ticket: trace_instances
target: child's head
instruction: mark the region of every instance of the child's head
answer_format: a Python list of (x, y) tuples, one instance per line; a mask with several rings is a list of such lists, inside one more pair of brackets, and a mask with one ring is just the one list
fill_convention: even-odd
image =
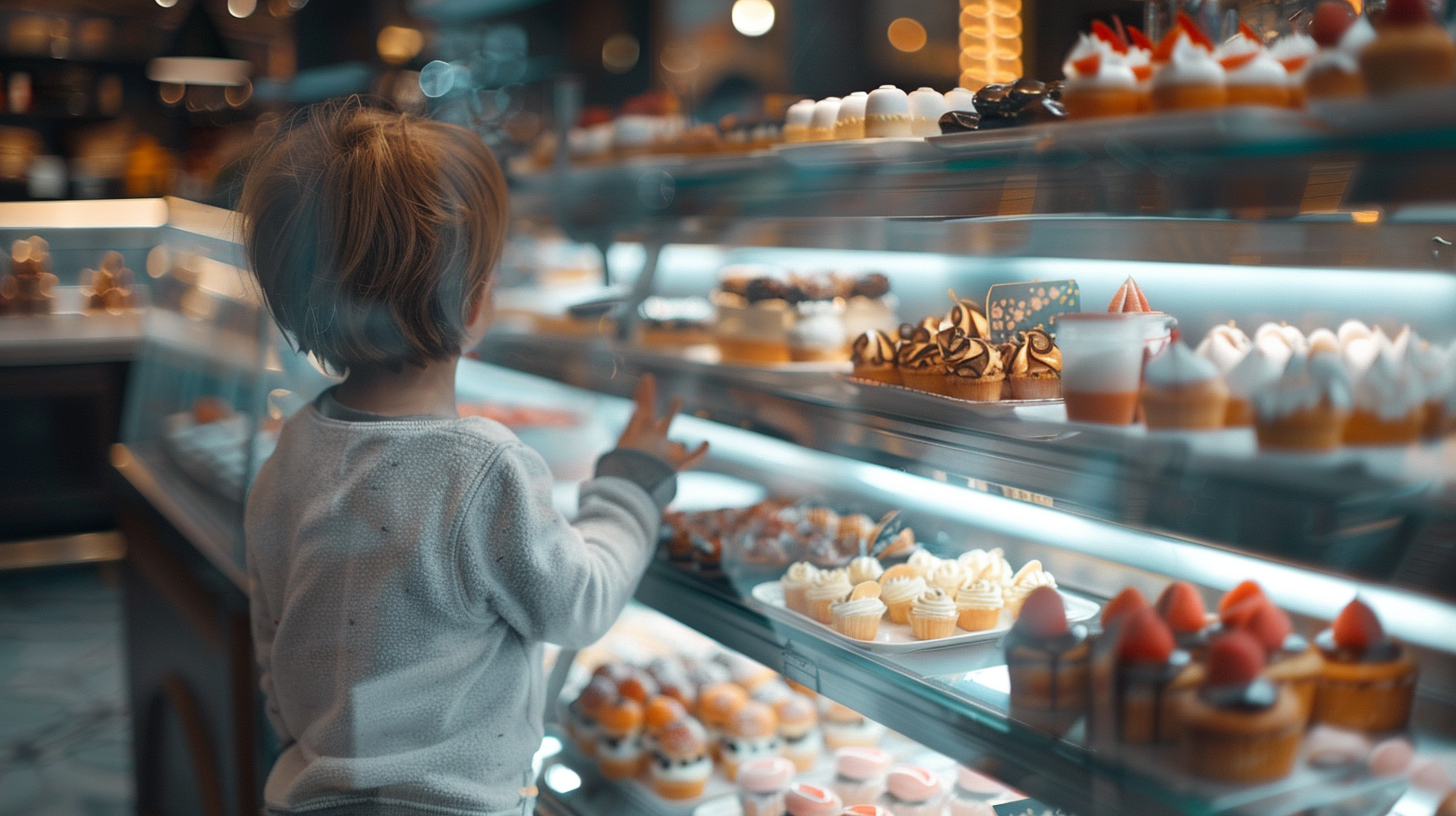
[(275, 320), (306, 350), (337, 370), (363, 366), (403, 367), (459, 356), (470, 316), (483, 305), (507, 229), (508, 201), (505, 181), (489, 149), (478, 136), (459, 126), (371, 108), (352, 101), (316, 107), (296, 119), (259, 152), (245, 180), (240, 203), (248, 258)]

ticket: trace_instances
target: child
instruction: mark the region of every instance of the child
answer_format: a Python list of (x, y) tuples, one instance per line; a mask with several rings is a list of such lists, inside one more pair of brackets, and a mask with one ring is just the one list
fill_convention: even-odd
[(480, 340), (486, 329), (491, 272), (502, 251), (508, 208), (505, 181), (484, 142), (462, 127), (364, 108), (358, 102), (319, 109), (278, 135), (249, 169), (240, 205), (249, 260), (273, 316), (296, 344), (348, 377), (288, 420), (247, 501), (245, 527), (254, 637), (268, 715), (285, 748), (266, 781), (265, 804), (272, 814), (529, 814), (533, 807), (532, 759), (543, 737), (543, 641), (578, 647), (597, 639), (616, 619), (648, 563), (662, 509), (675, 490), (675, 472), (702, 457), (665, 437), (676, 407), (656, 417), (654, 383), (645, 376), (636, 390), (636, 409), (615, 450), (599, 459), (595, 478), (582, 485), (578, 519), (570, 524), (551, 506), (551, 478), (544, 461), (499, 423), (457, 416), (454, 386), (459, 355)]

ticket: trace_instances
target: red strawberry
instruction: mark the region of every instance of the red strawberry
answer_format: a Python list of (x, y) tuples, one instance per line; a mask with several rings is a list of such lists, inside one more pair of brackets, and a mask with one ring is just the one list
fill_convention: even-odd
[(1180, 11), (1177, 16), (1178, 23), (1189, 35), (1191, 40), (1211, 52), (1216, 48), (1212, 40), (1188, 14)]
[(1109, 602), (1103, 609), (1100, 620), (1105, 629), (1117, 620), (1140, 610), (1149, 608), (1144, 596), (1134, 587), (1128, 587), (1123, 590)]
[(1247, 625), (1249, 620), (1260, 607), (1269, 603), (1267, 599), (1261, 596), (1256, 596), (1244, 600), (1220, 613), (1220, 620), (1225, 628), (1241, 628)]
[(1127, 30), (1129, 39), (1132, 45), (1140, 49), (1151, 51), (1154, 49), (1154, 45), (1151, 41), (1141, 30), (1134, 26), (1128, 25)]
[(1198, 632), (1206, 626), (1206, 614), (1201, 596), (1190, 583), (1179, 581), (1169, 585), (1157, 599), (1156, 610), (1175, 632), (1182, 633)]
[(1099, 20), (1096, 20), (1092, 23), (1091, 30), (1094, 36), (1110, 45), (1118, 53), (1127, 53), (1127, 46), (1117, 34), (1105, 23)]
[(1218, 605), (1220, 616), (1228, 609), (1252, 597), (1264, 598), (1264, 594), (1259, 584), (1252, 580), (1245, 580), (1237, 585), (1223, 596)]
[(1171, 631), (1152, 609), (1144, 607), (1129, 613), (1124, 619), (1123, 626), (1118, 643), (1118, 658), (1125, 662), (1165, 663), (1175, 648), (1175, 642)]
[(1255, 30), (1244, 21), (1239, 21), (1239, 31), (1243, 36), (1252, 41), (1262, 44), (1262, 39)]
[(1219, 60), (1219, 61), (1226, 71), (1233, 71), (1252, 61), (1257, 56), (1257, 52), (1252, 52), (1247, 54), (1225, 57)]
[(1272, 603), (1263, 600), (1238, 628), (1252, 635), (1260, 642), (1267, 654), (1272, 654), (1280, 649), (1292, 630), (1292, 624), (1287, 614)]
[(1392, 26), (1415, 26), (1433, 24), (1435, 19), (1428, 4), (1425, 0), (1388, 0), (1384, 10), (1378, 18), (1372, 20), (1378, 27)]
[(1257, 678), (1265, 665), (1264, 653), (1257, 640), (1247, 633), (1240, 631), (1232, 631), (1219, 636), (1210, 644), (1206, 680), (1207, 685), (1238, 685), (1250, 683)]
[(1049, 638), (1057, 637), (1068, 632), (1065, 606), (1059, 593), (1053, 587), (1043, 586), (1033, 590), (1023, 603), (1022, 609), (1014, 627), (1036, 637)]
[(1101, 55), (1095, 53), (1081, 59), (1072, 61), (1072, 67), (1078, 76), (1095, 76), (1100, 70), (1100, 65)]
[(1341, 648), (1362, 650), (1370, 647), (1382, 641), (1384, 637), (1383, 629), (1373, 610), (1364, 602), (1358, 596), (1346, 606), (1333, 622), (1333, 633), (1336, 644)]
[(1316, 7), (1309, 29), (1309, 34), (1321, 47), (1330, 48), (1335, 47), (1347, 29), (1354, 24), (1356, 16), (1352, 8), (1341, 0), (1325, 0)]
[(1151, 61), (1157, 63), (1165, 63), (1171, 60), (1172, 54), (1178, 39), (1184, 33), (1181, 27), (1174, 26), (1165, 34), (1151, 54)]
[(1144, 64), (1131, 67), (1136, 78), (1140, 83), (1151, 78), (1153, 71), (1152, 65), (1148, 64)]

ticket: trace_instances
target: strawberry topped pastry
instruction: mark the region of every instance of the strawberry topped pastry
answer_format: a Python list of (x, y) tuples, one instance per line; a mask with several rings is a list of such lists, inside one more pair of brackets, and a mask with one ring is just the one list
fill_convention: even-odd
[(1222, 781), (1248, 783), (1268, 781), (1288, 776), (1298, 755), (1304, 724), (1293, 692), (1262, 677), (1265, 662), (1263, 649), (1253, 636), (1236, 630), (1220, 635), (1210, 643), (1206, 677), (1195, 692), (1179, 696), (1180, 752), (1185, 768), (1197, 775)]
[(1172, 742), (1177, 736), (1175, 701), (1179, 693), (1195, 687), (1202, 672), (1193, 664), (1188, 651), (1177, 648), (1172, 631), (1153, 609), (1145, 607), (1129, 613), (1121, 620), (1116, 654), (1117, 666), (1114, 680), (1113, 701), (1118, 740), (1129, 743)]
[(1228, 629), (1237, 628), (1245, 624), (1257, 607), (1268, 600), (1259, 584), (1252, 580), (1244, 580), (1230, 590), (1221, 598), (1217, 608), (1217, 614), (1224, 628)]
[(1383, 12), (1372, 20), (1377, 36), (1360, 54), (1360, 67), (1367, 91), (1372, 94), (1385, 94), (1419, 88), (1449, 85), (1456, 81), (1456, 45), (1436, 18), (1426, 0), (1388, 0)]
[(1091, 33), (1082, 33), (1063, 65), (1065, 79), (1061, 100), (1071, 118), (1085, 118), (1136, 114), (1139, 107), (1138, 80), (1128, 61), (1129, 47), (1119, 35), (1103, 22), (1094, 20)]
[(1417, 666), (1405, 647), (1385, 633), (1378, 618), (1368, 604), (1357, 597), (1343, 609), (1330, 628), (1319, 634), (1315, 642), (1325, 660), (1323, 673), (1318, 683), (1313, 714), (1314, 721), (1340, 727), (1375, 732), (1404, 728), (1408, 721), (1417, 678)]
[(1156, 46), (1141, 30), (1134, 26), (1129, 25), (1121, 28), (1125, 32), (1128, 49), (1127, 62), (1137, 80), (1138, 102), (1138, 112), (1143, 113), (1152, 111), (1152, 80), (1154, 69), (1152, 62), (1152, 54)]
[(1010, 712), (1012, 717), (1040, 730), (1059, 736), (1071, 728), (1087, 709), (1090, 649), (1085, 628), (1068, 624), (1064, 602), (1055, 588), (1044, 585), (1032, 591), (1024, 601), (1020, 614), (1004, 642), (1010, 680)]
[(1291, 107), (1302, 108), (1305, 102), (1304, 82), (1311, 60), (1319, 50), (1319, 46), (1309, 34), (1296, 31), (1282, 36), (1269, 46), (1268, 54), (1282, 65), (1287, 73)]
[(1263, 676), (1271, 681), (1292, 689), (1299, 704), (1303, 722), (1308, 722), (1313, 706), (1318, 682), (1324, 670), (1324, 661), (1319, 652), (1304, 638), (1294, 633), (1291, 620), (1284, 611), (1265, 598), (1253, 600), (1251, 612), (1243, 616), (1238, 628), (1252, 635), (1264, 649), (1267, 664)]
[(1356, 13), (1344, 0), (1324, 0), (1316, 8), (1309, 30), (1310, 36), (1320, 48), (1311, 59), (1304, 76), (1304, 87), (1307, 98), (1316, 99), (1359, 97), (1365, 94), (1365, 84), (1360, 67), (1360, 55), (1375, 38), (1376, 34), (1368, 19)]
[(1117, 594), (1104, 606), (1100, 616), (1100, 623), (1104, 630), (1110, 630), (1121, 619), (1139, 610), (1150, 608), (1142, 592), (1133, 587), (1127, 587)]
[(1186, 13), (1179, 12), (1176, 24), (1158, 45), (1152, 55), (1155, 71), (1152, 82), (1152, 99), (1155, 110), (1180, 110), (1224, 107), (1228, 99), (1225, 70), (1214, 55), (1215, 44)]
[(1184, 581), (1177, 581), (1166, 587), (1157, 600), (1155, 607), (1158, 614), (1169, 627), (1179, 647), (1189, 651), (1197, 658), (1201, 658), (1206, 650), (1210, 631), (1209, 620), (1201, 596), (1195, 587)]
[(1216, 56), (1225, 72), (1228, 105), (1262, 105), (1287, 108), (1290, 104), (1290, 78), (1288, 70), (1268, 52), (1258, 34), (1246, 23), (1240, 22), (1238, 31), (1217, 49)]

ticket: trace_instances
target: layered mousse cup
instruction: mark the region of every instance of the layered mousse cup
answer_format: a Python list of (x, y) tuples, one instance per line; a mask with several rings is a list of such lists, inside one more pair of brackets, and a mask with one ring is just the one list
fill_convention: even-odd
[(1063, 356), (1062, 386), (1068, 420), (1075, 421), (1126, 425), (1135, 422), (1143, 366), (1149, 350), (1167, 345), (1174, 321), (1169, 315), (1158, 313), (1111, 313), (1090, 312), (1062, 314), (1057, 319), (1057, 341)]

